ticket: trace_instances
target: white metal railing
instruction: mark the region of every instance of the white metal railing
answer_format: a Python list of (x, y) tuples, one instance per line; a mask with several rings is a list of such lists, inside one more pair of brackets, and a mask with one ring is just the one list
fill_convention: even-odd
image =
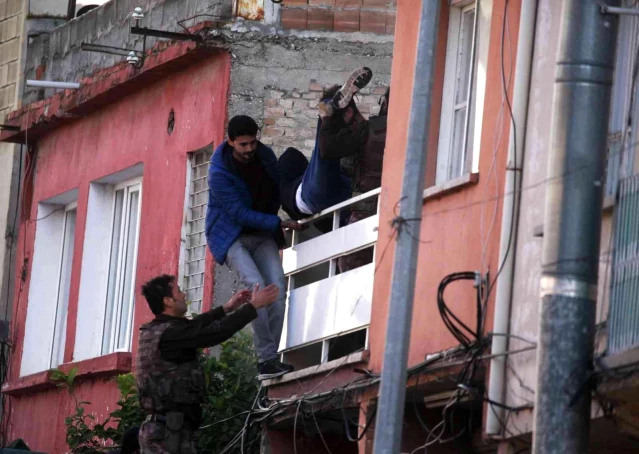
[[(293, 232), (291, 246), (283, 251), (283, 268), (288, 280), (288, 290), (287, 309), (280, 349), (285, 352), (322, 341), (322, 362), (326, 362), (328, 354), (328, 340), (342, 334), (366, 328), (370, 321), (374, 271), (374, 262), (342, 273), (337, 273), (337, 263), (340, 257), (375, 245), (377, 241), (379, 218), (377, 214), (340, 228), (341, 211), (348, 210), (355, 204), (377, 197), (381, 192), (379, 188), (329, 208), (301, 222), (310, 225), (321, 218), (332, 216), (332, 230), (323, 234), (317, 231), (315, 236), (307, 231)], [(298, 279), (305, 272), (307, 276)], [(318, 272), (319, 265), (324, 265)]]

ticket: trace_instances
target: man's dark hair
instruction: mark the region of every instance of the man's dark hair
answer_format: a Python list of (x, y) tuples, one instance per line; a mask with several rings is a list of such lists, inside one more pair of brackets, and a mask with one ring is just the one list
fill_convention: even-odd
[(163, 299), (165, 297), (172, 297), (172, 285), (175, 281), (175, 276), (165, 274), (154, 278), (150, 280), (142, 286), (142, 293), (146, 299), (151, 310), (156, 315), (160, 314), (165, 310)]
[(257, 136), (258, 126), (254, 119), (248, 116), (244, 115), (234, 116), (229, 122), (228, 125), (228, 136), (231, 140), (235, 140), (237, 137), (244, 136)]

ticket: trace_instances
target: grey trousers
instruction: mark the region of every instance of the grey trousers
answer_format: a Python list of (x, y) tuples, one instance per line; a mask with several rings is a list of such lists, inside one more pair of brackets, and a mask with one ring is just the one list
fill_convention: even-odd
[(266, 233), (243, 234), (233, 243), (227, 254), (226, 265), (236, 272), (247, 289), (252, 289), (255, 284), (259, 284), (261, 288), (274, 283), (279, 289), (277, 300), (267, 307), (256, 310), (259, 316), (252, 322), (255, 349), (260, 363), (276, 358), (282, 332), (285, 312), (286, 291), (284, 274), (277, 244), (271, 234)]

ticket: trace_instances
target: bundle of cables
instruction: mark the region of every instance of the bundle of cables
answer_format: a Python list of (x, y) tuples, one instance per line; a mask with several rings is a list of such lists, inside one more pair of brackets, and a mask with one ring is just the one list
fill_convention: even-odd
[[(437, 303), (440, 314), (444, 323), (453, 336), (457, 339), (462, 346), (468, 348), (475, 343), (480, 344), (483, 336), (483, 312), (482, 303), (483, 283), (480, 275), (476, 272), (458, 272), (446, 276), (439, 284), (437, 295)], [(477, 325), (475, 330), (472, 329), (457, 317), (446, 304), (444, 298), (444, 292), (447, 286), (452, 283), (461, 280), (474, 280), (477, 291), (476, 302), (476, 321)]]

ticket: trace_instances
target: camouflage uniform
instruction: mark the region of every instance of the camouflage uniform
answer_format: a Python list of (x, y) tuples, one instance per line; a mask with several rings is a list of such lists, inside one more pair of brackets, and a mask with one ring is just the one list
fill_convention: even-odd
[(163, 359), (159, 349), (160, 340), (166, 329), (172, 325), (172, 321), (164, 322), (153, 321), (140, 327), (140, 337), (136, 368), (136, 377), (141, 408), (149, 415), (140, 428), (139, 439), (142, 454), (189, 454), (196, 453), (195, 434), (199, 421), (188, 421), (181, 409), (191, 406), (198, 406), (205, 395), (205, 382), (204, 373), (197, 359), (178, 364)]
[(195, 431), (182, 429), (179, 432), (179, 440), (177, 450), (170, 447), (167, 438), (167, 428), (165, 423), (152, 421), (150, 420), (151, 416), (150, 414), (141, 426), (139, 434), (139, 441), (141, 449), (141, 454), (196, 454)]

